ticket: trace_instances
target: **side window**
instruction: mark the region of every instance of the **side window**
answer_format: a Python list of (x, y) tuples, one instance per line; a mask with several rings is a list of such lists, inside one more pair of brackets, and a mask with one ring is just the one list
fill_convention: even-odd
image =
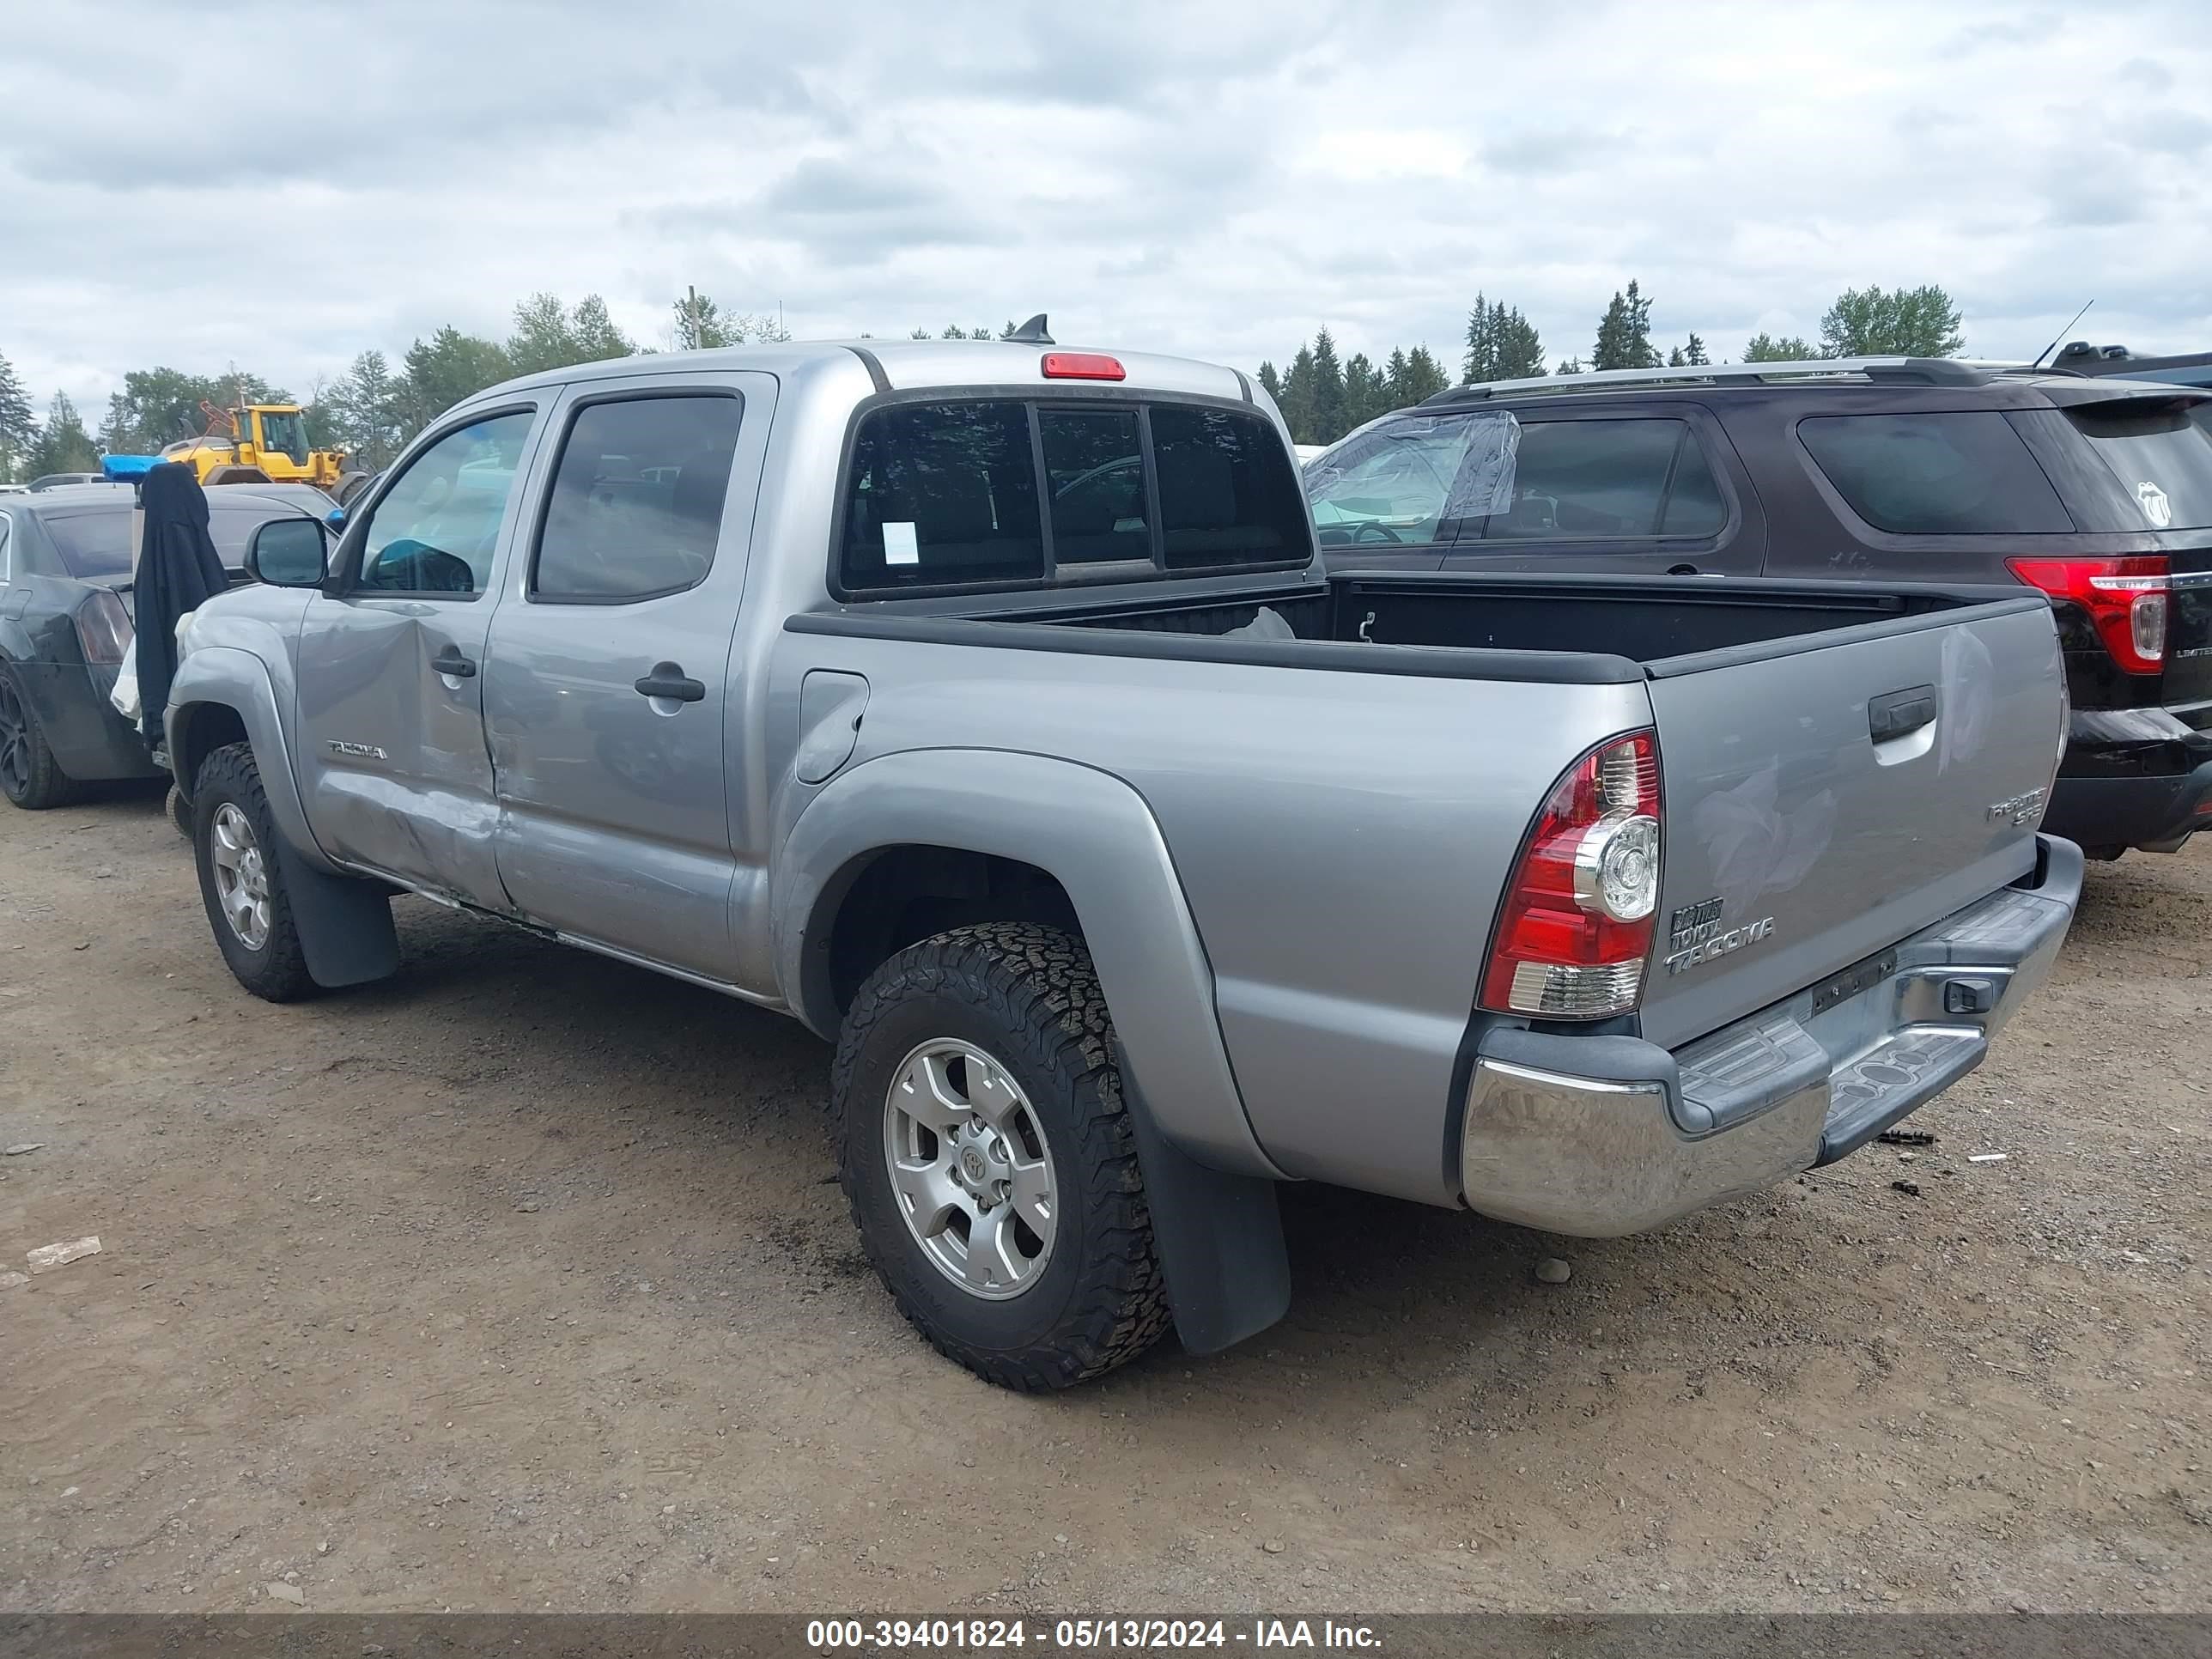
[(719, 394), (627, 398), (585, 405), (576, 413), (562, 446), (538, 543), (531, 588), (533, 598), (546, 602), (617, 603), (681, 592), (703, 581), (714, 560), (743, 411), (737, 396)]
[(1164, 562), (1169, 570), (1304, 560), (1308, 551), (1307, 509), (1291, 456), (1273, 425), (1255, 415), (1206, 407), (1158, 405), (1150, 415), (1163, 527)]
[(900, 404), (872, 411), (862, 422), (854, 446), (841, 562), (842, 584), (854, 590), (1013, 580), (1042, 581), (1046, 568), (1027, 404), (1012, 400)]
[(1050, 503), (1054, 563), (1066, 564), (1121, 560), (1151, 561), (1153, 553), (1145, 488), (1138, 416), (1133, 410), (1087, 410), (1043, 409), (1038, 417)]
[(1798, 436), (1826, 477), (1859, 517), (1882, 532), (1909, 534), (2047, 533), (2069, 531), (2074, 526), (2049, 480), (2002, 413), (1986, 411), (1814, 417), (1799, 422)]
[(1665, 537), (1710, 537), (1719, 533), (1726, 525), (1728, 512), (1726, 501), (1698, 438), (1686, 423), (1682, 427), (1674, 472), (1659, 531)]
[(490, 416), (444, 434), (411, 461), (377, 501), (366, 528), (357, 588), (367, 591), (467, 596), (483, 591), (489, 579), (500, 527), (514, 486), (521, 451), (535, 416), (528, 410)]
[[(1669, 479), (1688, 432), (1683, 421), (1656, 419), (1527, 421), (1522, 426), (1510, 507), (1488, 518), (1483, 538), (1492, 541), (1585, 540), (1650, 538), (1661, 533)], [(1715, 501), (1718, 492), (1692, 439), (1686, 446)], [(1683, 515), (1692, 520), (1699, 509), (1686, 494)], [(1698, 533), (1668, 526), (1666, 533)]]

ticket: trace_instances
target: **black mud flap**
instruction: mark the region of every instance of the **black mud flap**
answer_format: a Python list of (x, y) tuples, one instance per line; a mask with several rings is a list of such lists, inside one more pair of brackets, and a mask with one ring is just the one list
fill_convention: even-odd
[(310, 866), (280, 836), (276, 838), (281, 872), (309, 975), (319, 987), (334, 989), (386, 978), (397, 969), (400, 957), (387, 887), (374, 882), (335, 875)]
[(1187, 1352), (1196, 1356), (1218, 1352), (1276, 1323), (1288, 1310), (1291, 1291), (1289, 1267), (1274, 1181), (1229, 1174), (1197, 1162), (1165, 1136), (1125, 1064), (1121, 1070), (1121, 1088), (1136, 1139), (1158, 1252), (1164, 1273), (1178, 1338)]

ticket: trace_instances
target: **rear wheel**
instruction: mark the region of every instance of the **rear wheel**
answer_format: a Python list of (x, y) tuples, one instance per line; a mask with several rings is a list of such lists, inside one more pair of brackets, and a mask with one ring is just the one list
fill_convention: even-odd
[(867, 1253), (902, 1314), (941, 1352), (992, 1382), (1028, 1392), (1068, 1387), (1135, 1358), (1166, 1330), (1170, 1316), (1131, 1129), (1123, 1103), (1105, 1002), (1083, 944), (1058, 928), (994, 923), (954, 929), (899, 952), (860, 989), (843, 1027), (833, 1077), (843, 1185)]
[(0, 793), (19, 809), (39, 811), (65, 804), (77, 794), (76, 786), (58, 764), (46, 741), (36, 717), (11, 666), (0, 663)]
[(216, 750), (202, 765), (192, 804), (195, 856), (204, 904), (218, 947), (237, 980), (253, 994), (275, 1002), (294, 1000), (314, 989), (283, 879), (276, 827), (250, 746), (240, 742)]
[(332, 493), (337, 502), (342, 507), (349, 505), (352, 501), (368, 484), (370, 475), (357, 471), (348, 471), (339, 477)]

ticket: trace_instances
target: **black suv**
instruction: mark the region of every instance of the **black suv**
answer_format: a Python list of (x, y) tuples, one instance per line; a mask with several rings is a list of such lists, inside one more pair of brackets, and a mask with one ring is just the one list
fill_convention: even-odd
[(2108, 859), (2132, 848), (2172, 852), (2212, 818), (2212, 391), (2068, 373), (1982, 368), (1951, 361), (1895, 358), (1613, 372), (1460, 387), (1367, 424), (1305, 465), (1318, 535), (1333, 566), (1591, 572), (1966, 583), (2023, 581), (2051, 595), (2064, 647), (2072, 708), (2069, 744), (2044, 826)]

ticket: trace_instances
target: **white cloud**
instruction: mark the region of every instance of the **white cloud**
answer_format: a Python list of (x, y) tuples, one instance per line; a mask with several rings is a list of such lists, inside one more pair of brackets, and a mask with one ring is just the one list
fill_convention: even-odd
[(1604, 301), (1633, 276), (1651, 296), (1662, 343), (1696, 331), (1722, 356), (1759, 330), (1808, 334), (1842, 287), (1942, 282), (1961, 302), (1974, 354), (2030, 355), (2088, 297), (2100, 302), (2081, 331), (2151, 350), (2212, 348), (2211, 9), (2183, 2), (2021, 12), (2012, 5), (1593, 6), (1143, 4), (1103, 7), (507, 3), (369, 3), (325, 30), (299, 4), (228, 3), (222, 29), (179, 28), (169, 5), (105, 0), (13, 20), (0, 69), (0, 344), (40, 403), (59, 386), (93, 412), (126, 369), (161, 363), (208, 373), (234, 361), (301, 392), (368, 345), (395, 353), (443, 322), (496, 336), (525, 293), (604, 294), (622, 325), (654, 343), (687, 281), (738, 312), (781, 308), (801, 337), (996, 323), (1046, 308), (1062, 337), (1257, 363), (1329, 323), (1348, 352), (1424, 342), (1450, 360), (1476, 289), (1527, 310), (1554, 357), (1585, 353)]

